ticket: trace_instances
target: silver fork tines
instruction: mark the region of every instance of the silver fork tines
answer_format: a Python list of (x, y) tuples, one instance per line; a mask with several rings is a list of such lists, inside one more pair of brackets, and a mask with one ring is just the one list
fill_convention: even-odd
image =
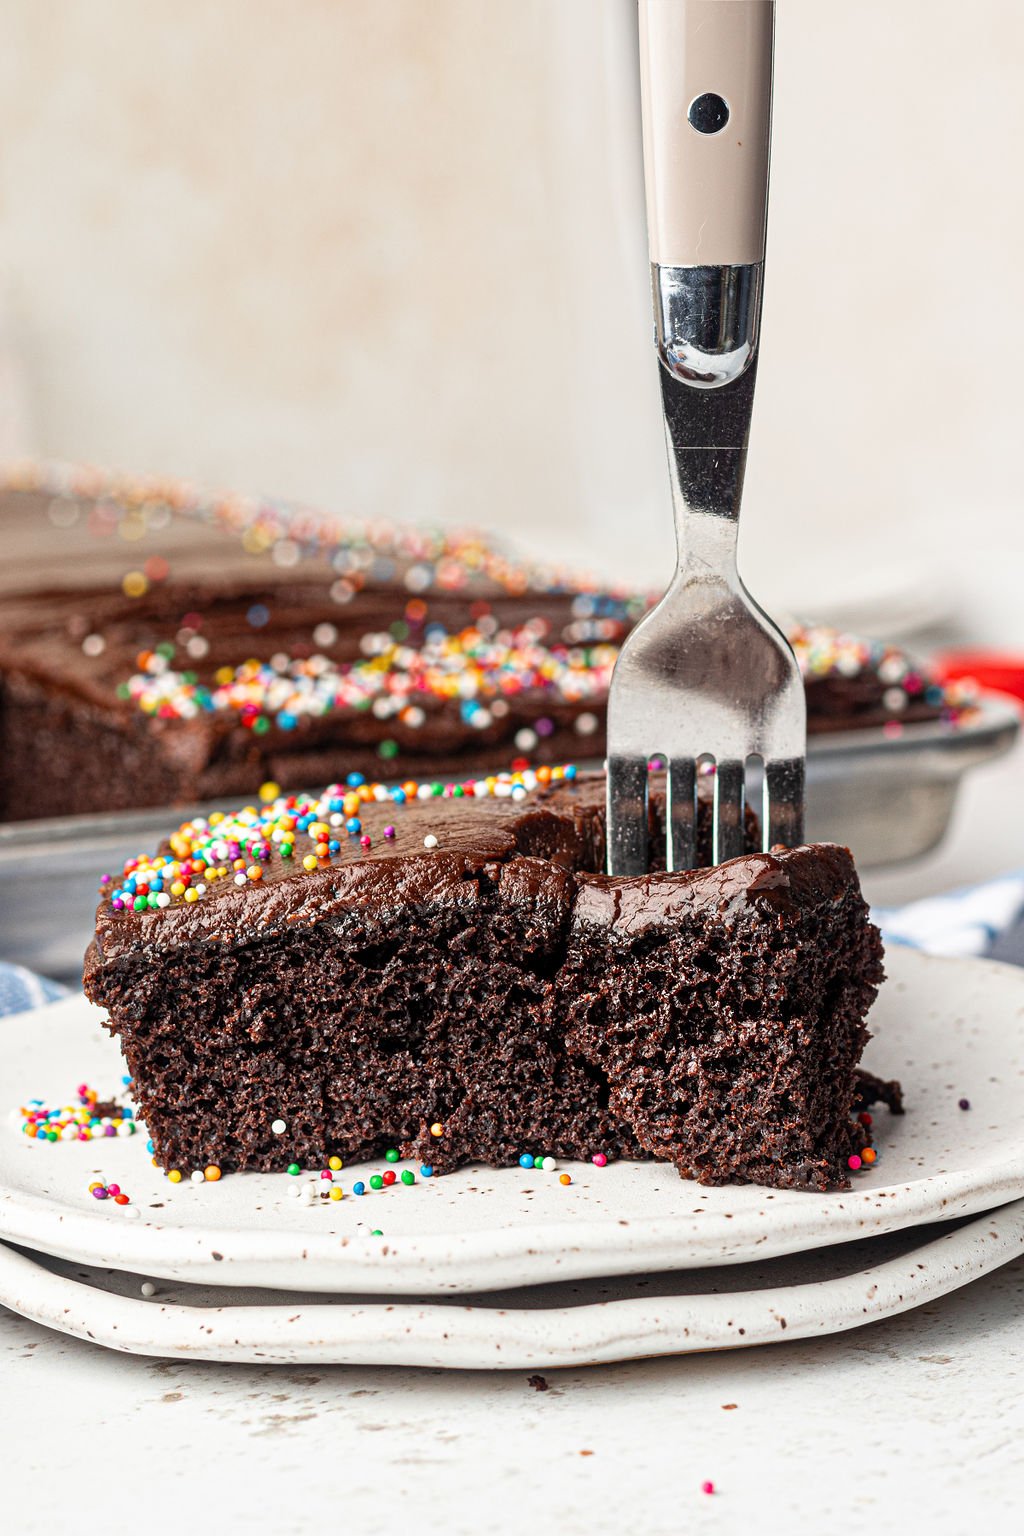
[[(669, 871), (693, 868), (697, 862), (697, 761), (711, 756), (715, 763), (711, 863), (719, 863), (744, 853), (744, 796), (747, 759), (758, 756), (764, 765), (761, 804), (762, 847), (799, 844), (803, 837), (805, 697), (798, 666), (784, 635), (745, 590), (736, 566), (736, 538), (756, 370), (756, 322), (705, 302), (714, 269), (654, 268), (657, 313), (671, 317), (671, 300), (688, 291), (699, 297), (684, 307), (686, 346), (659, 331), (660, 374), (677, 535), (678, 564), (667, 593), (626, 638), (613, 673), (608, 701), (608, 872), (634, 876), (648, 869), (648, 761), (658, 755), (667, 765), (666, 860)], [(722, 269), (723, 292), (745, 294), (751, 306), (759, 304), (760, 278), (738, 286), (732, 269)]]

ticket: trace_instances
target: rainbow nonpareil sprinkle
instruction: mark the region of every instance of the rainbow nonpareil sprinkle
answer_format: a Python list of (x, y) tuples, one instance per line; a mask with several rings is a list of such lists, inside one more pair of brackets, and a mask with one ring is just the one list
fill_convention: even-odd
[(502, 702), (526, 694), (551, 696), (561, 702), (576, 704), (605, 698), (618, 649), (609, 643), (590, 646), (546, 645), (538, 636), (537, 625), (487, 636), (478, 626), (453, 634), (438, 630), (419, 647), (397, 642), (387, 635), (364, 636), (364, 659), (338, 664), (319, 653), (300, 660), (282, 655), (217, 670), (210, 685), (199, 681), (194, 671), (173, 669), (162, 647), (138, 656), (138, 669), (119, 690), (145, 713), (163, 719), (190, 719), (206, 714), (229, 711), (258, 734), (272, 723), (285, 732), (294, 730), (301, 720), (353, 709), (416, 731), (429, 719), (425, 706), (454, 701), (466, 726), (485, 730), (503, 711)]
[[(264, 869), (275, 863), (311, 873), (330, 866), (334, 858), (355, 848), (368, 852), (373, 840), (359, 833), (362, 823), (355, 813), (368, 802), (399, 805), (438, 798), (524, 798), (534, 787), (576, 778), (575, 765), (564, 765), (504, 773), (462, 783), (408, 781), (391, 787), (367, 782), (361, 774), (350, 774), (345, 784), (332, 784), (319, 796), (308, 794), (276, 795), (259, 806), (249, 805), (232, 814), (216, 813), (184, 822), (168, 839), (167, 852), (141, 854), (125, 862), (120, 878), (107, 880), (100, 889), (115, 911), (157, 910), (198, 901), (222, 884), (254, 884), (262, 881)], [(439, 840), (430, 833), (420, 843), (435, 849)]]

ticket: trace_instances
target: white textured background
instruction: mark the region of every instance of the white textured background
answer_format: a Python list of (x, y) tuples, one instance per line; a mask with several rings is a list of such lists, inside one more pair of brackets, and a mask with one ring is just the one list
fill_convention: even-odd
[[(535, 548), (653, 582), (662, 577), (671, 545), (648, 309), (630, 0), (0, 0), (0, 450), (81, 459), (313, 499), (344, 511), (490, 522)], [(841, 617), (1023, 643), (1020, 457), (1024, 314), (1017, 271), (1024, 238), (1024, 95), (1019, 84), (1024, 5), (1004, 0), (779, 0), (773, 181), (764, 343), (744, 521), (744, 562), (754, 588), (773, 601)]]

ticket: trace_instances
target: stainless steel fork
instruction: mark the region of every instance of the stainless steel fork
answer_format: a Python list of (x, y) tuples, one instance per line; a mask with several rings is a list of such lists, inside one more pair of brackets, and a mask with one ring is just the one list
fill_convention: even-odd
[(805, 698), (797, 663), (782, 632), (746, 591), (736, 568), (736, 541), (756, 370), (762, 287), (769, 154), (774, 0), (639, 0), (645, 163), (657, 348), (677, 536), (678, 566), (665, 596), (626, 639), (612, 677), (608, 707), (608, 872), (617, 875), (637, 875), (648, 868), (648, 762), (658, 756), (667, 763), (667, 868), (680, 871), (696, 864), (697, 777), (699, 760), (714, 759), (713, 864), (743, 854), (746, 766), (751, 756), (763, 762), (761, 816), (763, 846), (799, 844), (803, 835)]

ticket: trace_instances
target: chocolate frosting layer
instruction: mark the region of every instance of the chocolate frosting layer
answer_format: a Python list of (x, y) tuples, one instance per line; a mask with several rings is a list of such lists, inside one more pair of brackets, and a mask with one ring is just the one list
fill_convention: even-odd
[[(198, 944), (237, 944), (276, 929), (337, 921), (348, 911), (373, 907), (380, 916), (429, 905), (473, 906), (482, 887), (501, 882), (504, 891), (534, 903), (541, 892), (557, 909), (572, 910), (573, 923), (600, 925), (629, 938), (659, 923), (678, 921), (687, 911), (718, 912), (728, 919), (751, 903), (783, 913), (830, 892), (840, 893), (856, 878), (849, 852), (832, 844), (746, 855), (717, 867), (676, 874), (655, 873), (629, 880), (603, 875), (605, 779), (598, 773), (532, 790), (524, 799), (447, 798), (366, 804), (359, 813), (372, 847), (364, 850), (356, 838), (345, 837), (338, 855), (316, 869), (306, 870), (298, 859), (271, 858), (258, 883), (219, 882), (193, 903), (178, 901), (161, 909), (116, 911), (106, 893), (98, 908), (95, 940), (87, 960), (87, 970), (138, 959), (153, 951)], [(654, 846), (664, 807), (663, 794), (657, 785), (651, 799)], [(393, 840), (383, 836), (387, 825), (396, 829)]]

